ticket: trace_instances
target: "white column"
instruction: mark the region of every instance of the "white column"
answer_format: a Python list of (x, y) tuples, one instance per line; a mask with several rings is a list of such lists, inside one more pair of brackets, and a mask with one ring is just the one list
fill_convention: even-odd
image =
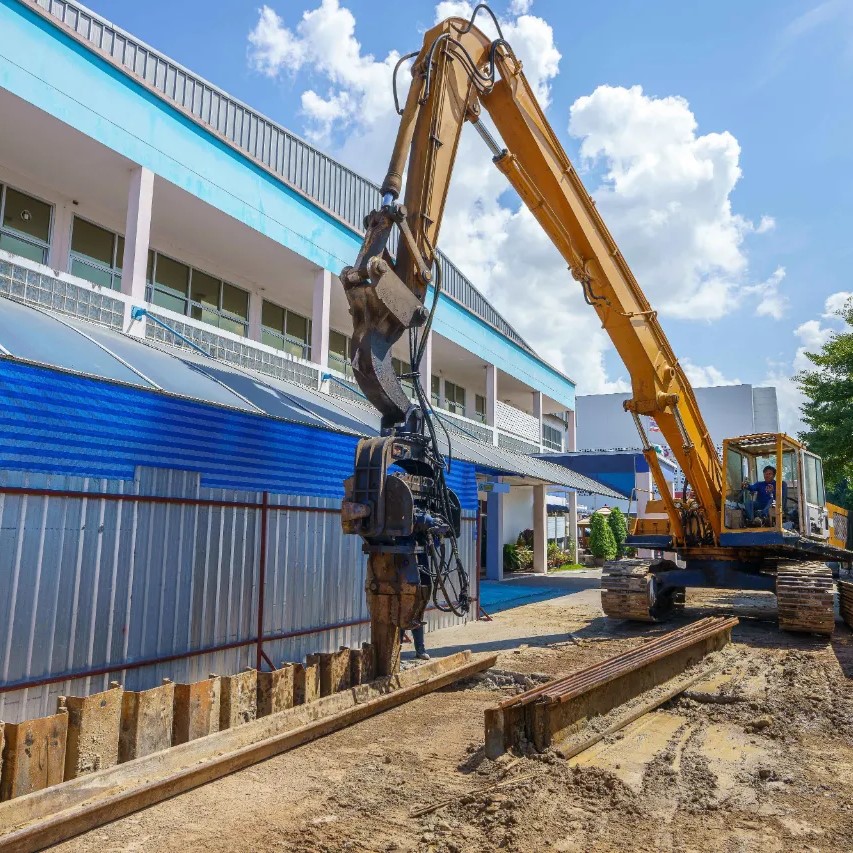
[(573, 543), (572, 548), (572, 559), (574, 563), (578, 562), (578, 529), (577, 494), (574, 490), (567, 493), (567, 501), (568, 515), (567, 520), (568, 534), (571, 538)]
[(49, 251), (48, 264), (55, 272), (70, 272), (69, 258), (71, 249), (71, 241), (73, 221), (73, 206), (69, 204), (57, 204), (54, 209), (51, 243)]
[(433, 334), (431, 330), (426, 341), (423, 355), (420, 366), (420, 380), (427, 400), (431, 402), (431, 392), (432, 384), (431, 379), (433, 371)]
[(144, 305), (153, 198), (154, 174), (147, 168), (140, 166), (131, 171), (129, 183), (122, 276), (122, 292), (132, 298), (134, 304), (126, 306), (126, 328), (133, 334), (143, 337), (145, 333), (145, 323), (138, 321), (130, 323), (130, 307)]
[(255, 291), (249, 291), (248, 316), (248, 338), (257, 342), (261, 342), (262, 338), (262, 321), (263, 295)]
[(330, 271), (321, 268), (316, 274), (314, 281), (312, 316), (311, 343), (311, 360), (322, 367), (328, 367), (331, 294), (332, 275)]
[(638, 472), (635, 476), (636, 508), (637, 518), (645, 517), (646, 513), (646, 506), (648, 502), (652, 497), (653, 483), (653, 478), (650, 471)]
[(503, 494), (496, 492), (489, 492), (487, 498), (487, 514), (486, 535), (487, 539), (486, 564), (486, 579), (499, 581), (503, 580)]
[(541, 453), (544, 449), (543, 440), (543, 395), (541, 391), (533, 391), (533, 414), (538, 420), (538, 444)]
[(566, 451), (571, 452), (576, 451), (577, 447), (576, 424), (576, 415), (574, 410), (567, 410), (566, 413), (568, 426), (566, 436)]
[(533, 571), (537, 573), (547, 573), (547, 491), (544, 485), (533, 486), (533, 529), (534, 533), (533, 562)]
[(498, 382), (498, 371), (495, 365), (490, 364), (486, 368), (486, 424), (492, 428), (494, 446), (498, 444), (498, 437), (496, 420), (497, 416)]

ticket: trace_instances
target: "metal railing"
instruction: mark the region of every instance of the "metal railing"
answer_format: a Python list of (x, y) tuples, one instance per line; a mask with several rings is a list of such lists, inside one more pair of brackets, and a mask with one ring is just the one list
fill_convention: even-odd
[[(290, 185), (361, 234), (364, 217), (381, 203), (377, 186), (319, 151), (292, 133), (80, 4), (69, 0), (19, 0), (26, 5), (36, 6), (69, 28), (122, 69), (273, 172)], [(535, 356), (532, 349), (451, 261), (438, 252), (446, 295)]]

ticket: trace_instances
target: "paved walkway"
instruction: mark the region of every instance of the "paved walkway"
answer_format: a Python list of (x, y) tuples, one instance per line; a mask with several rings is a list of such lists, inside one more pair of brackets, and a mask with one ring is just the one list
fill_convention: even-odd
[(589, 569), (561, 572), (547, 575), (533, 574), (514, 575), (509, 579), (500, 582), (480, 579), (480, 606), (490, 615), (494, 613), (534, 602), (573, 594), (587, 589), (600, 587), (601, 569)]

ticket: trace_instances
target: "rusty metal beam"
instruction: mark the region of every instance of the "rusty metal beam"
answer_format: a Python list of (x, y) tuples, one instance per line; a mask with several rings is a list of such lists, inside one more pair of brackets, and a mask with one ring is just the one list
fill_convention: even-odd
[(720, 649), (730, 641), (732, 628), (739, 622), (736, 618), (710, 617), (666, 634), (639, 647), (502, 701), (485, 712), (485, 743), (487, 757), (495, 758), (522, 741), (532, 742), (538, 750), (544, 750), (579, 732), (594, 717), (604, 714), (647, 691), (671, 680), (712, 652)]

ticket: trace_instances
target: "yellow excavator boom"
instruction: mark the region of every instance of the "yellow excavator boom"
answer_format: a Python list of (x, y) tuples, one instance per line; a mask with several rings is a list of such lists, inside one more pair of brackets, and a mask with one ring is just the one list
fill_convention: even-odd
[[(389, 170), (382, 188), (385, 203), (397, 199), (405, 176), (404, 215), (413, 240), (401, 240), (395, 270), (405, 285), (422, 299), (425, 288), (423, 265), (432, 265), (462, 126), (466, 120), (475, 126), (491, 148), (494, 161), (562, 255), (620, 355), (630, 375), (633, 392), (625, 407), (634, 417), (660, 494), (668, 496), (668, 488), (639, 417), (653, 417), (693, 490), (691, 529), (696, 544), (716, 544), (721, 528), (722, 472), (720, 460), (688, 381), (673, 352), (660, 323), (543, 112), (517, 58), (503, 39), (492, 40), (469, 21), (451, 17), (427, 32), (412, 69), (413, 79), (402, 116)], [(677, 543), (684, 543), (684, 510), (667, 500), (670, 528)], [(480, 118), (480, 107), (490, 114), (504, 145), (497, 144)]]

